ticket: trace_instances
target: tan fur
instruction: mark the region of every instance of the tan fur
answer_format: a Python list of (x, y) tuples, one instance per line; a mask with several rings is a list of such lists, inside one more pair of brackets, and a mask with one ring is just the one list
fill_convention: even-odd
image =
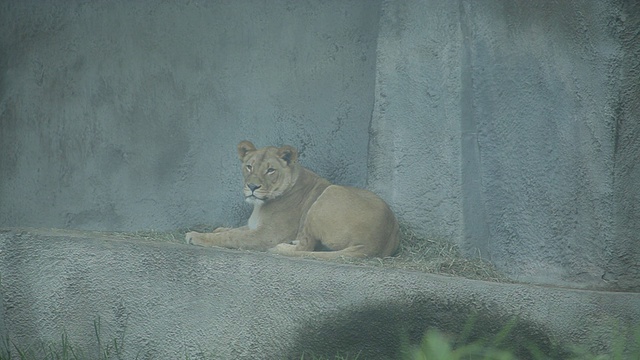
[(238, 153), (242, 164), (244, 180), (243, 191), (246, 201), (255, 206), (247, 226), (232, 229), (220, 228), (211, 233), (188, 232), (185, 240), (193, 245), (259, 250), (265, 250), (289, 256), (311, 256), (319, 258), (333, 258), (341, 256), (364, 257), (379, 257), (390, 256), (396, 251), (399, 241), (399, 229), (397, 221), (387, 204), (372, 192), (356, 188), (334, 185), (299, 164), (297, 160), (297, 150), (291, 146), (256, 148), (250, 141), (243, 141), (238, 146)]

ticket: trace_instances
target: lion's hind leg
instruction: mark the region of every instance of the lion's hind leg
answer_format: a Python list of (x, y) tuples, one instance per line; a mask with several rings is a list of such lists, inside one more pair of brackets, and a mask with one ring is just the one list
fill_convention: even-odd
[(348, 257), (363, 258), (369, 256), (364, 251), (364, 245), (354, 245), (341, 250), (331, 251), (319, 251), (299, 250), (297, 245), (282, 243), (269, 250), (270, 252), (288, 256), (306, 257), (310, 257), (322, 259), (336, 259), (344, 256)]

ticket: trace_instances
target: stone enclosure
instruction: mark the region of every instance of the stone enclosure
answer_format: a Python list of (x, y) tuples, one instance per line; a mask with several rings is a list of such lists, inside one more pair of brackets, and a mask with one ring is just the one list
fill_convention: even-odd
[[(289, 144), (300, 150), (302, 164), (336, 183), (370, 188), (392, 206), (401, 222), (423, 237), (452, 240), (469, 257), (481, 255), (514, 281), (537, 286), (485, 284), (414, 273), (354, 267), (187, 246), (118, 242), (96, 235), (92, 237), (36, 231), (4, 230), (1, 245), (2, 332), (26, 341), (57, 337), (62, 327), (79, 335), (98, 313), (113, 328), (122, 328), (123, 312), (138, 322), (132, 342), (156, 354), (197, 353), (192, 347), (221, 335), (229, 345), (221, 357), (251, 357), (241, 346), (251, 344), (247, 351), (301, 349), (292, 344), (298, 321), (311, 327), (303, 331), (336, 332), (304, 316), (332, 315), (412, 304), (425, 322), (447, 323), (425, 314), (467, 305), (480, 310), (498, 303), (496, 311), (525, 317), (548, 334), (603, 348), (614, 331), (607, 323), (637, 324), (640, 283), (640, 40), (640, 4), (624, 0), (552, 1), (309, 0), (297, 1), (23, 1), (0, 0), (0, 228), (53, 228), (104, 231), (168, 230), (201, 224), (237, 226), (247, 219), (250, 209), (242, 202), (236, 144), (247, 138), (259, 146)], [(316, 310), (286, 315), (292, 309), (266, 301), (312, 296)], [(235, 305), (230, 284), (258, 291), (237, 305), (239, 319), (213, 308)], [(363, 293), (348, 286), (352, 275), (382, 293)], [(300, 275), (314, 273), (340, 273), (333, 281)], [(203, 316), (229, 326), (191, 325)], [(163, 312), (186, 315), (163, 323)], [(263, 285), (276, 279), (290, 290)], [(275, 346), (268, 336), (278, 333), (285, 338)], [(553, 294), (554, 304), (542, 301), (543, 294)], [(397, 311), (400, 320), (417, 313)], [(271, 333), (277, 321), (287, 325)], [(150, 284), (166, 285), (166, 293)], [(265, 316), (271, 306), (277, 314)]]

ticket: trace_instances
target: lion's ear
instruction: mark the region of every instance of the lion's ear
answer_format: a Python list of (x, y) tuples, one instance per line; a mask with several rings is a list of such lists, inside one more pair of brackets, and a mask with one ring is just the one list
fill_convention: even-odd
[(239, 156), (241, 160), (244, 159), (244, 158), (247, 153), (247, 152), (256, 150), (256, 148), (252, 142), (246, 140), (239, 143), (237, 148)]
[(284, 145), (278, 149), (277, 155), (282, 159), (289, 165), (297, 160), (298, 156), (298, 153), (296, 149), (291, 146), (287, 145)]

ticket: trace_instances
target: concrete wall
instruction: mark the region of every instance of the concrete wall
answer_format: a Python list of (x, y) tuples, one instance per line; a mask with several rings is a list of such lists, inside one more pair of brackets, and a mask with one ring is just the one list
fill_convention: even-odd
[(0, 1), (0, 156), (0, 226), (16, 225), (110, 230), (173, 229), (199, 223), (237, 225), (248, 215), (240, 193), (241, 179), (235, 145), (245, 138), (260, 146), (289, 143), (299, 148), (303, 163), (335, 181), (358, 186), (365, 185), (369, 122), (373, 103), (375, 52), (379, 6), (376, 1), (239, 1), (165, 2), (7, 1)]
[(289, 258), (263, 253), (244, 252), (165, 243), (149, 243), (139, 240), (117, 240), (104, 235), (78, 232), (0, 229), (0, 290), (5, 328), (1, 332), (20, 348), (38, 349), (38, 342), (59, 344), (64, 332), (77, 351), (96, 359), (98, 346), (93, 321), (100, 319), (101, 342), (105, 343), (123, 339), (124, 359), (300, 359), (304, 351), (330, 358), (338, 354), (367, 359), (398, 359), (402, 340), (419, 341), (427, 328), (437, 327), (446, 332), (459, 334), (475, 313), (478, 317), (470, 333), (471, 339), (481, 334), (492, 338), (514, 316), (520, 318), (505, 342), (518, 350), (533, 345), (551, 358), (566, 359), (567, 345), (577, 346), (595, 353), (608, 353), (619, 339), (630, 348), (634, 343), (627, 338), (640, 322), (640, 294), (611, 293), (511, 284), (490, 283), (383, 268), (342, 265), (329, 262)]
[(637, 30), (640, 20), (640, 6), (620, 1), (536, 1), (446, 2), (442, 1), (383, 1), (379, 32), (376, 95), (370, 143), (369, 186), (389, 199), (395, 211), (419, 232), (434, 237), (454, 238), (469, 255), (480, 253), (514, 278), (532, 282), (640, 290), (639, 266), (640, 210), (637, 206), (640, 181), (636, 164), (640, 161), (640, 102), (639, 91), (640, 45)]
[(171, 229), (199, 224), (238, 225), (246, 219), (249, 210), (239, 195), (240, 179), (235, 150), (238, 140), (251, 139), (258, 145), (290, 143), (302, 151), (302, 163), (337, 183), (370, 187), (389, 201), (401, 220), (425, 236), (454, 239), (468, 255), (481, 254), (515, 279), (555, 285), (640, 290), (640, 220), (640, 171), (636, 165), (640, 154), (639, 5), (628, 1), (389, 1), (232, 1), (161, 3), (149, 2), (1, 1), (0, 7), (0, 226), (31, 226), (110, 230)]
[(620, 59), (620, 65), (616, 70), (619, 77), (615, 80), (619, 87), (614, 109), (616, 123), (614, 141), (614, 195), (613, 200), (615, 208), (614, 241), (607, 249), (609, 255), (607, 260), (613, 270), (607, 273), (607, 278), (615, 281), (625, 288), (640, 289), (640, 249), (638, 245), (640, 237), (640, 91), (640, 37), (637, 30), (640, 26), (640, 3), (627, 1), (623, 3), (621, 16), (613, 22), (612, 30), (618, 37), (618, 42), (625, 50)]

